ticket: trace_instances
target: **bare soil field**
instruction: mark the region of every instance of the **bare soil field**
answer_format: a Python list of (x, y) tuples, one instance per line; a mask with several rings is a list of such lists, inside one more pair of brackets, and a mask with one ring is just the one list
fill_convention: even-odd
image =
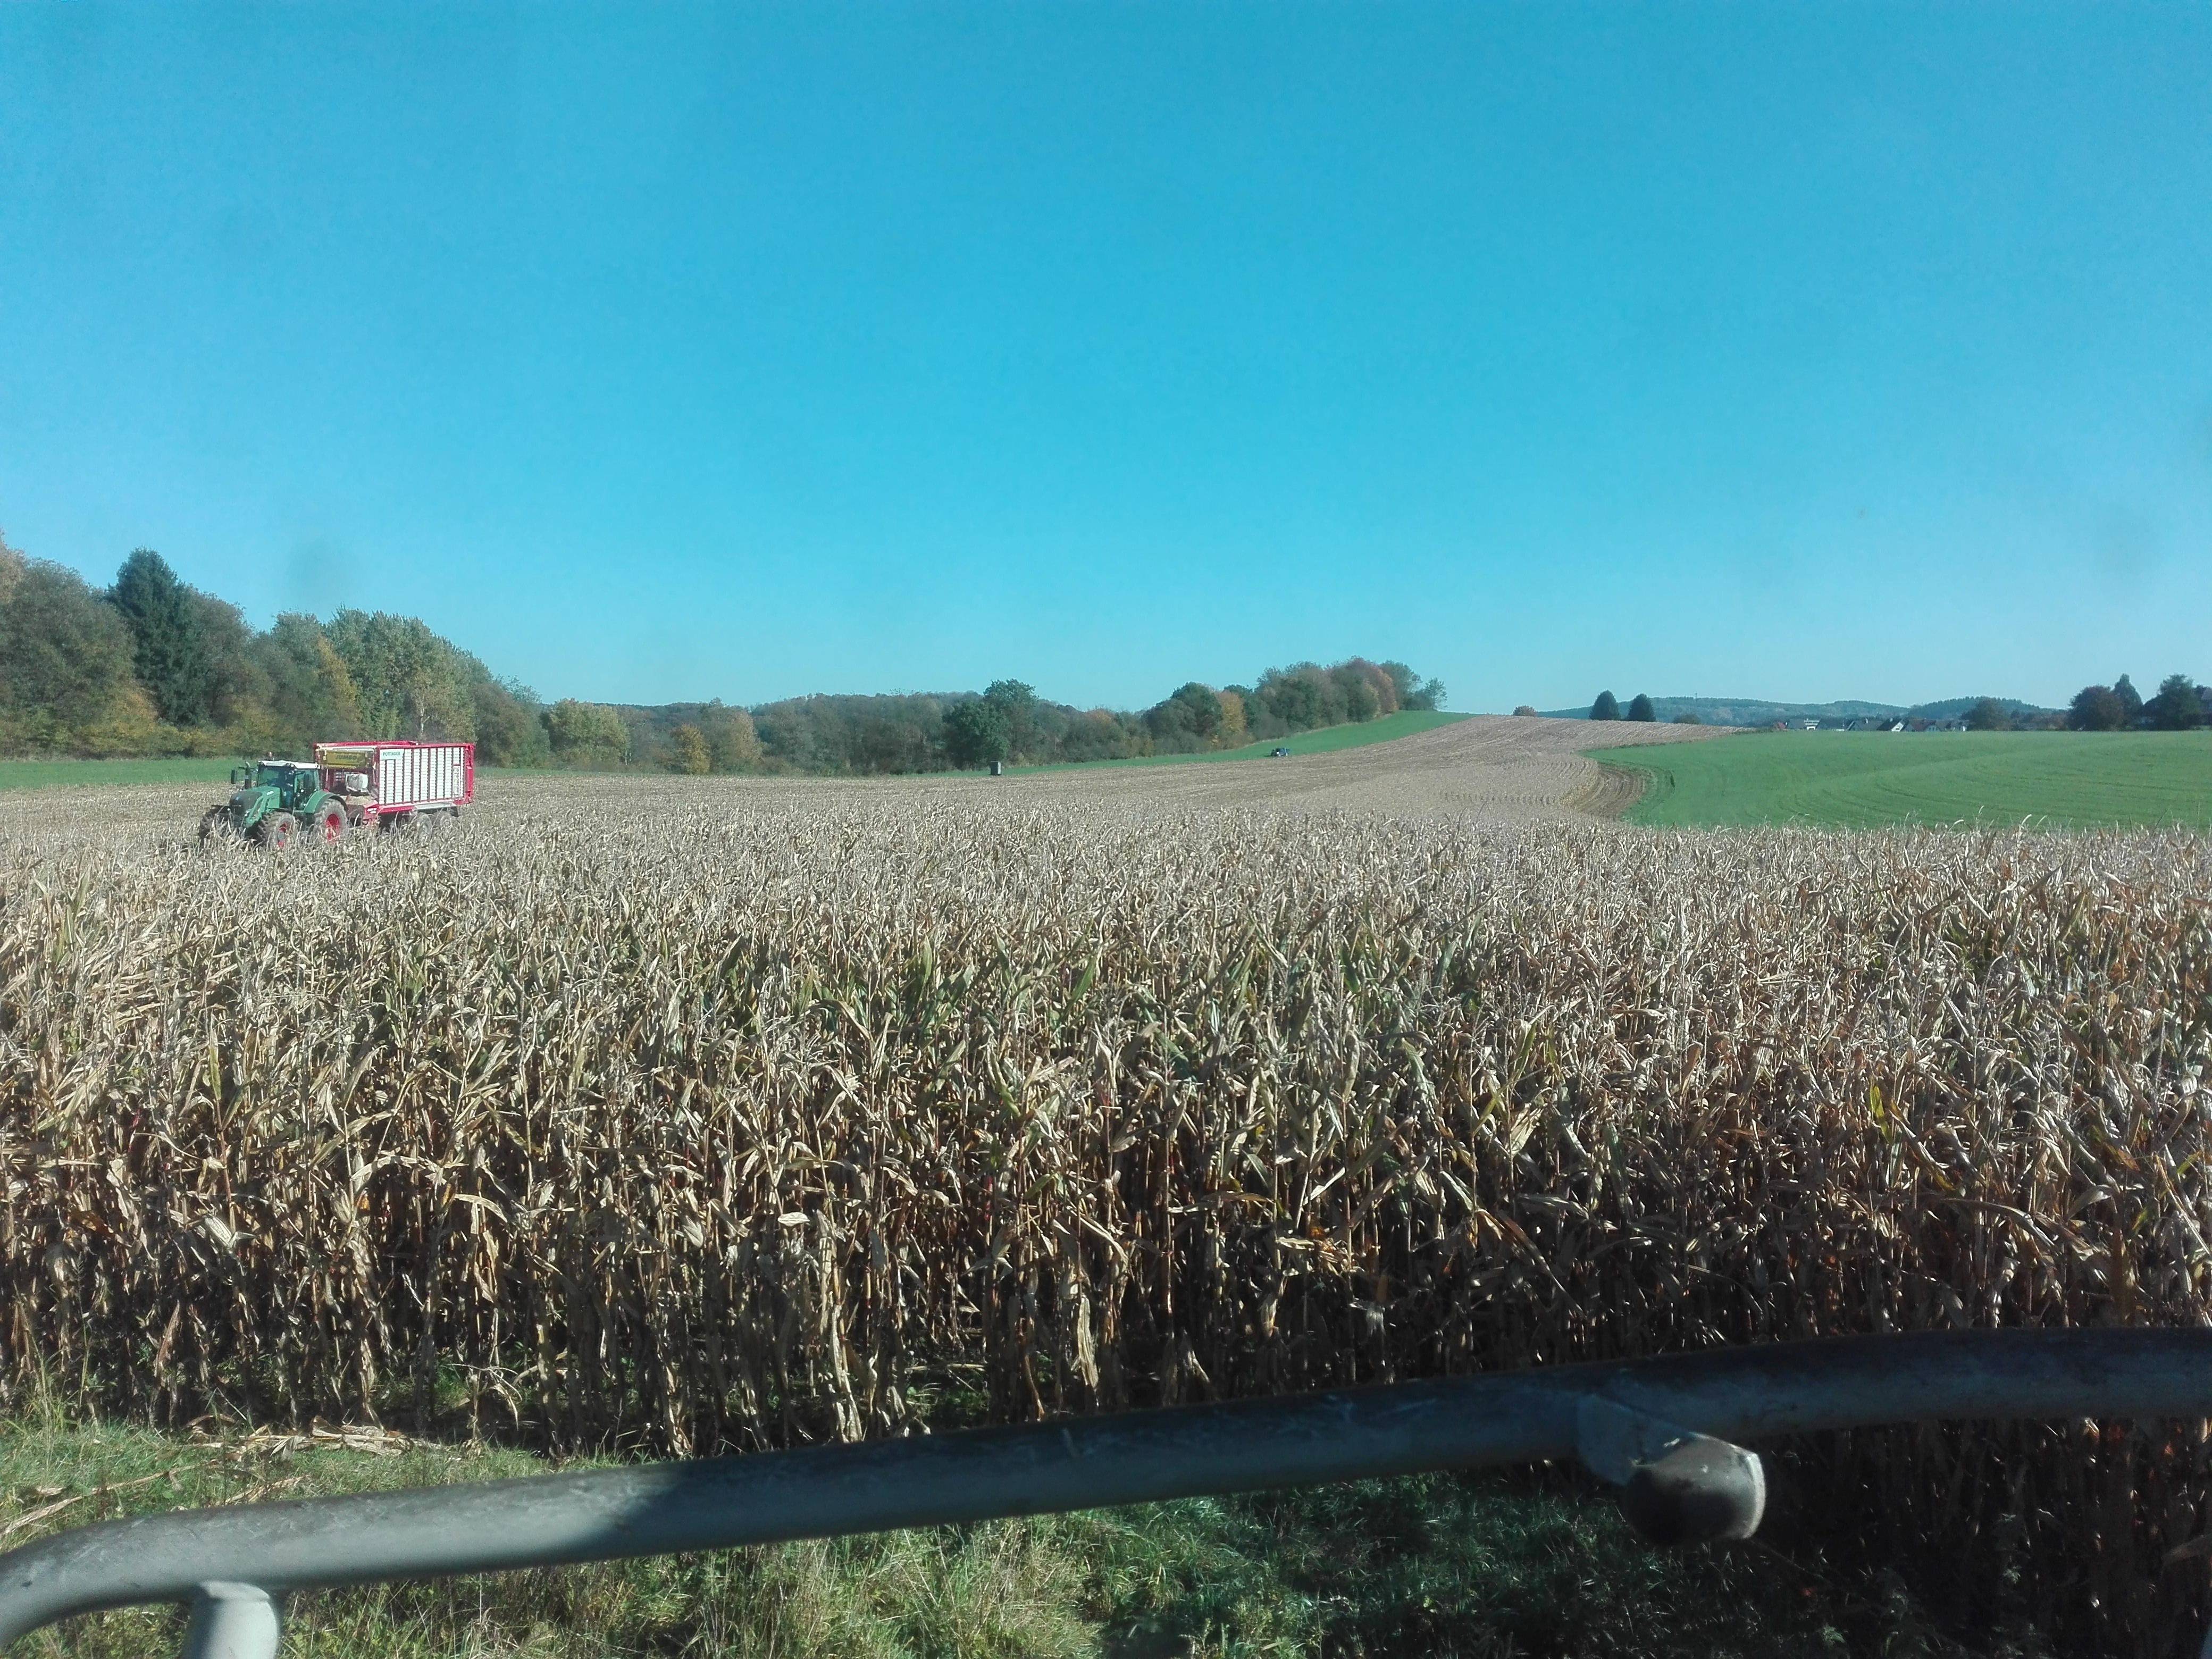
[(1727, 734), (1735, 728), (1626, 723), (1595, 729), (1587, 721), (1522, 716), (1478, 716), (1429, 732), (1366, 747), (1286, 759), (1157, 769), (1099, 769), (994, 781), (997, 785), (1056, 799), (1095, 799), (1108, 796), (1189, 805), (1373, 810), (1396, 815), (1502, 823), (1616, 816), (1634, 802), (1642, 787), (1634, 776), (1588, 760), (1577, 751), (1592, 746), (1594, 728), (1606, 742), (1625, 746), (1699, 741)]

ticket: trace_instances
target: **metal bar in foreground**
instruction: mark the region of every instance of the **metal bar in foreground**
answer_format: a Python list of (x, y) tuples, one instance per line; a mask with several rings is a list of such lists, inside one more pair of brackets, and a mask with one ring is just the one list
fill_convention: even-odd
[(478, 1484), (177, 1512), (88, 1525), (0, 1555), (0, 1644), (75, 1613), (165, 1601), (195, 1605), (188, 1654), (268, 1659), (276, 1652), (282, 1598), (295, 1590), (701, 1550), (1355, 1479), (1578, 1457), (1623, 1490), (1631, 1520), (1656, 1540), (1748, 1534), (1765, 1504), (1759, 1461), (1732, 1442), (1812, 1431), (1935, 1419), (2212, 1418), (2212, 1329), (1954, 1332), (1792, 1342), (819, 1448)]

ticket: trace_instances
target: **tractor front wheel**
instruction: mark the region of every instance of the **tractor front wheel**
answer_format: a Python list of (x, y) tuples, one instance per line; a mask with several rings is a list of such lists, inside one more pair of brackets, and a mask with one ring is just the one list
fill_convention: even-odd
[(313, 822), (313, 833), (318, 842), (325, 848), (336, 846), (342, 841), (346, 832), (347, 823), (343, 808), (336, 803), (329, 803), (317, 814)]
[(202, 847), (235, 842), (236, 836), (228, 811), (225, 806), (219, 805), (210, 810), (201, 819), (198, 829), (198, 838)]
[(255, 837), (262, 847), (271, 851), (289, 850), (296, 844), (299, 827), (296, 819), (289, 812), (273, 811), (263, 817), (255, 828)]

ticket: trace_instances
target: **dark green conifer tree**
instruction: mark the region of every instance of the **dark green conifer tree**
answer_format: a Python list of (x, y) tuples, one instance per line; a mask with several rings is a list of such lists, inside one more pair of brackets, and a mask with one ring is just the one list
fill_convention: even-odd
[(1621, 717), (1620, 706), (1614, 695), (1609, 690), (1601, 691), (1593, 703), (1588, 718), (1593, 720), (1619, 720)]
[(123, 615), (132, 634), (134, 672), (163, 720), (177, 726), (198, 725), (210, 719), (216, 678), (192, 593), (156, 551), (142, 548), (133, 552), (121, 568), (108, 599)]

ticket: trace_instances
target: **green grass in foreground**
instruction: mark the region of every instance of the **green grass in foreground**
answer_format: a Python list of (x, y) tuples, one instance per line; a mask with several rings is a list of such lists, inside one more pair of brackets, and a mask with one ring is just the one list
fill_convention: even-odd
[(169, 758), (100, 760), (0, 760), (0, 789), (30, 789), (120, 785), (204, 783), (226, 786), (230, 770), (240, 762), (235, 757)]
[(1007, 769), (1010, 774), (1106, 768), (1173, 765), (1268, 758), (1276, 746), (1287, 747), (1294, 757), (1359, 747), (1416, 734), (1469, 718), (1466, 714), (1403, 710), (1368, 722), (1333, 726), (1261, 741), (1231, 750)]
[[(1893, 1579), (1825, 1573), (1755, 1542), (1656, 1553), (1634, 1542), (1607, 1499), (1572, 1486), (1464, 1476), (1395, 1480), (608, 1565), (300, 1595), (288, 1617), (287, 1659), (430, 1659), (430, 1656), (695, 1656), (696, 1659), (1073, 1659), (1388, 1655), (1541, 1656), (1963, 1655), (1928, 1629)], [(0, 1426), (0, 1548), (95, 1520), (186, 1506), (314, 1496), (545, 1472), (549, 1466), (521, 1453), (392, 1440), (387, 1454), (258, 1436), (190, 1443), (136, 1430), (36, 1420)], [(175, 1609), (136, 1609), (85, 1618), (27, 1639), (14, 1653), (92, 1659), (178, 1651), (183, 1618)]]
[(1787, 732), (1753, 733), (1663, 748), (1584, 750), (1590, 758), (1646, 775), (1647, 792), (1626, 815), (1629, 822), (1660, 825), (1802, 824), (1839, 828), (1972, 822), (2055, 828), (2212, 826), (2212, 732), (2015, 732), (1914, 733)]

